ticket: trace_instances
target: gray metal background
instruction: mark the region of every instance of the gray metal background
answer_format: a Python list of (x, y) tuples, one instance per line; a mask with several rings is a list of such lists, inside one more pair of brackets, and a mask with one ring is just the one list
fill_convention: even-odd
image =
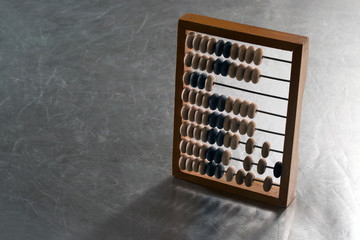
[[(0, 239), (235, 239), (360, 239), (360, 233), (360, 173), (360, 127), (360, 71), (360, 2), (354, 0), (306, 1), (137, 1), (16, 1), (0, 1)], [(206, 188), (171, 178), (171, 163), (174, 85), (177, 23), (178, 18), (185, 12), (190, 12), (272, 29), (310, 36), (310, 51), (307, 81), (304, 97), (299, 148), (300, 159), (297, 198), (286, 210), (246, 201), (239, 201)]]

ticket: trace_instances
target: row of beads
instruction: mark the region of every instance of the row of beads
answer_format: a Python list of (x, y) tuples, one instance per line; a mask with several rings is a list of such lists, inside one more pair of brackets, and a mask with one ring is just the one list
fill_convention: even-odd
[(251, 103), (247, 100), (243, 100), (239, 98), (234, 99), (232, 96), (227, 97), (224, 95), (220, 95), (216, 93), (212, 94), (207, 92), (200, 91), (196, 89), (192, 89), (189, 87), (185, 87), (183, 90), (181, 95), (183, 102), (188, 103), (195, 104), (199, 106), (203, 106), (205, 108), (209, 107), (212, 111), (218, 109), (221, 113), (225, 110), (228, 114), (232, 111), (234, 115), (240, 114), (240, 116), (245, 117), (247, 116), (252, 119), (256, 117), (257, 112), (258, 108), (257, 104), (254, 102)]
[[(182, 170), (192, 171), (197, 172), (202, 175), (206, 174), (210, 177), (214, 176), (218, 179), (221, 179), (225, 174), (225, 178), (227, 182), (231, 182), (235, 175), (235, 180), (237, 184), (242, 185), (244, 182), (247, 187), (251, 187), (255, 179), (255, 175), (252, 171), (247, 173), (242, 169), (240, 169), (236, 172), (235, 166), (230, 166), (226, 171), (223, 164), (217, 164), (214, 162), (210, 162), (206, 160), (200, 160), (199, 158), (195, 158), (191, 156), (184, 155), (180, 157), (179, 162), (179, 168)], [(271, 176), (267, 176), (263, 182), (263, 190), (266, 192), (270, 191), (273, 183)]]
[(197, 87), (200, 89), (204, 89), (204, 87), (206, 91), (212, 91), (215, 81), (216, 83), (216, 78), (212, 75), (207, 75), (203, 73), (201, 74), (197, 72), (194, 72), (190, 70), (188, 70), (184, 72), (183, 78), (183, 82), (185, 85), (189, 85), (192, 87)]
[(228, 60), (215, 59), (214, 57), (209, 57), (205, 55), (202, 55), (198, 53), (191, 52), (187, 52), (184, 58), (184, 62), (185, 66), (190, 67), (194, 69), (199, 69), (203, 71), (205, 70), (209, 73), (213, 72), (217, 75), (228, 76), (232, 78), (236, 78), (239, 81), (243, 80), (246, 82), (251, 82), (255, 84), (259, 82), (261, 75), (260, 69), (251, 67), (253, 66), (242, 64), (238, 65), (236, 62), (232, 62)]
[[(253, 159), (249, 154), (243, 161), (243, 167), (246, 171), (250, 171), (252, 169), (253, 165), (257, 165), (257, 171), (259, 174), (263, 174), (265, 171), (267, 166), (267, 162), (266, 159), (262, 158), (257, 162), (259, 163), (254, 163)], [(274, 165), (273, 170), (273, 175), (277, 178), (279, 178), (281, 176), (282, 164), (281, 162), (278, 162)]]
[(227, 40), (226, 44), (223, 40), (218, 40), (217, 42), (215, 38), (211, 38), (208, 36), (204, 36), (204, 37), (200, 34), (196, 34), (193, 32), (189, 32), (186, 38), (186, 46), (191, 49), (193, 48), (197, 51), (199, 50), (203, 53), (207, 53), (211, 54), (215, 53), (217, 57), (222, 55), (226, 58), (230, 57), (234, 60), (238, 58), (241, 62), (245, 61), (249, 64), (253, 61), (255, 65), (259, 65), (262, 63), (263, 55), (263, 51), (261, 48), (255, 49), (252, 45), (248, 48), (244, 45), (239, 46), (237, 43), (233, 44)]

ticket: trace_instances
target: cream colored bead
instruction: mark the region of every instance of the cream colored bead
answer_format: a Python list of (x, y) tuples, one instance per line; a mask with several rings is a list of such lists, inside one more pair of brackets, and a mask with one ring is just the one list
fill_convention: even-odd
[(245, 59), (246, 63), (250, 64), (253, 61), (255, 52), (255, 48), (252, 46), (251, 46), (246, 50)]
[(238, 65), (236, 62), (232, 62), (229, 67), (228, 72), (229, 77), (234, 78), (236, 77), (236, 73)]
[(193, 138), (194, 136), (194, 129), (196, 126), (196, 124), (195, 123), (191, 123), (191, 125), (190, 123), (187, 129), (187, 135), (189, 138)]
[(197, 89), (192, 89), (189, 94), (189, 103), (194, 104), (195, 104), (195, 102), (198, 91)]
[(200, 134), (201, 141), (206, 142), (207, 142), (207, 138), (208, 132), (209, 132), (211, 128), (209, 126), (205, 126), (205, 128), (204, 126), (201, 132), (201, 136)]
[(209, 106), (209, 102), (210, 98), (212, 95), (211, 93), (207, 92), (206, 92), (203, 97), (202, 100), (202, 105), (204, 108), (208, 108)]
[(272, 187), (273, 181), (271, 176), (267, 176), (264, 181), (263, 184), (263, 189), (265, 192), (269, 192), (270, 191)]
[(234, 166), (230, 166), (226, 171), (226, 180), (227, 182), (231, 182), (233, 180), (234, 176), (236, 173), (236, 168)]
[(199, 68), (202, 72), (203, 71), (206, 69), (206, 66), (208, 58), (206, 55), (205, 55), (201, 56), (201, 57), (199, 61)]
[(239, 169), (237, 173), (236, 172), (235, 180), (238, 185), (239, 185), (243, 184), (245, 176), (246, 176), (246, 172), (242, 169)]
[(194, 158), (192, 157), (188, 157), (186, 160), (185, 167), (186, 165), (186, 169), (187, 171), (191, 171), (194, 169), (192, 169)]
[(248, 100), (246, 100), (242, 102), (240, 109), (240, 114), (242, 117), (246, 117), (248, 112), (248, 107), (250, 103)]
[(186, 154), (188, 155), (192, 155), (193, 153), (193, 147), (195, 143), (194, 141), (191, 141), (187, 143), (186, 148)]
[(239, 128), (239, 132), (241, 135), (245, 135), (247, 133), (248, 121), (247, 119), (243, 119), (240, 121)]
[(185, 106), (184, 104), (182, 108), (181, 109), (181, 115), (182, 119), (187, 120), (188, 120), (188, 113), (190, 109), (190, 107), (187, 103)]
[(210, 39), (210, 37), (209, 36), (205, 36), (201, 39), (199, 48), (200, 52), (205, 53), (207, 50), (207, 46), (208, 42)]
[(213, 54), (214, 52), (215, 47), (216, 43), (217, 42), (215, 38), (211, 38), (208, 42), (207, 47), (207, 51), (209, 54)]
[(231, 96), (229, 96), (226, 101), (225, 106), (225, 110), (228, 114), (229, 113), (231, 112), (233, 108), (233, 104), (235, 99)]
[(234, 60), (236, 60), (238, 58), (239, 48), (239, 44), (235, 43), (234, 43), (231, 48), (230, 51), (230, 57)]
[(212, 112), (210, 110), (206, 110), (202, 115), (202, 124), (204, 125), (208, 125), (209, 123), (209, 117)]
[(194, 137), (196, 140), (200, 140), (201, 138), (201, 132), (203, 128), (203, 127), (199, 125), (195, 127), (194, 130)]
[(248, 117), (252, 119), (256, 117), (254, 116), (256, 116), (258, 107), (256, 103), (254, 102), (253, 102), (249, 105), (248, 110)]
[(196, 121), (195, 120), (195, 114), (197, 110), (197, 108), (193, 106), (192, 106), (189, 111), (188, 114), (188, 120), (192, 122)]
[(200, 151), (200, 149), (202, 145), (200, 142), (196, 142), (193, 146), (193, 154), (195, 157), (199, 157)]
[(252, 186), (253, 182), (255, 178), (255, 176), (253, 172), (248, 172), (245, 177), (245, 185), (248, 187)]
[(245, 149), (246, 151), (246, 153), (251, 154), (253, 153), (256, 142), (254, 138), (249, 138), (246, 143)]
[(235, 133), (236, 132), (238, 131), (240, 122), (240, 118), (238, 117), (234, 117), (231, 121), (230, 126), (230, 130)]
[(186, 70), (183, 75), (183, 82), (185, 85), (189, 85), (190, 83), (190, 76), (192, 72), (193, 74), (193, 71), (191, 70)]
[[(249, 82), (251, 81), (251, 77), (253, 69), (253, 67), (249, 65), (249, 66), (246, 67), (244, 74), (244, 78), (245, 82)], [(195, 60), (195, 57), (194, 58)], [(194, 63), (194, 60), (193, 61)]]
[(240, 136), (239, 134), (235, 134), (231, 137), (230, 144), (231, 149), (236, 150), (238, 147), (240, 143), (239, 144), (240, 140)]
[(192, 63), (192, 60), (195, 54), (194, 52), (187, 52), (185, 55), (184, 59), (184, 63), (186, 67), (191, 67)]
[(186, 46), (190, 49), (194, 48), (193, 47), (193, 40), (196, 34), (193, 32), (189, 32), (187, 35), (185, 42), (186, 42)]
[(182, 153), (186, 153), (186, 147), (189, 141), (185, 139), (181, 140), (180, 143), (179, 148)]
[(233, 113), (234, 115), (238, 115), (240, 112), (241, 107), (242, 105), (242, 101), (243, 103), (242, 99), (238, 98), (236, 98), (233, 105)]
[(267, 165), (267, 163), (265, 159), (263, 158), (261, 158), (258, 163), (257, 167), (257, 171), (259, 174), (263, 174), (265, 172)]
[(243, 64), (241, 64), (237, 67), (236, 74), (236, 78), (239, 82), (240, 81), (244, 79), (244, 75), (246, 67), (246, 65), (242, 63)]
[(261, 75), (260, 70), (259, 68), (254, 68), (251, 75), (251, 81), (255, 84), (257, 84), (260, 80), (260, 73)]
[(230, 150), (225, 150), (222, 155), (222, 160), (221, 158), (222, 163), (226, 166), (229, 164), (230, 164), (232, 156), (232, 154)]
[(185, 164), (186, 162), (187, 157), (185, 156), (181, 156), (179, 160), (179, 166), (180, 170), (185, 170), (186, 168)]
[(212, 75), (210, 75), (206, 78), (205, 85), (205, 90), (208, 91), (212, 91), (212, 90), (214, 87), (214, 83), (216, 82), (216, 78)]
[(197, 53), (193, 56), (192, 61), (191, 67), (194, 69), (198, 69), (199, 65), (200, 59), (202, 55), (198, 53)]
[(200, 34), (196, 34), (196, 35), (193, 40), (193, 48), (197, 51), (198, 51), (200, 46), (200, 42), (202, 38), (202, 35)]
[(211, 56), (211, 57), (208, 58), (206, 65), (206, 70), (208, 73), (212, 73), (214, 69), (214, 64), (216, 60), (215, 58)]
[(243, 163), (243, 167), (246, 171), (250, 171), (252, 167), (253, 163), (253, 159), (252, 157), (248, 155), (249, 156), (246, 156)]
[(195, 100), (195, 104), (198, 106), (201, 106), (202, 104), (202, 99), (205, 93), (204, 91), (199, 91), (196, 96)]
[(195, 113), (195, 114), (194, 118), (196, 123), (199, 124), (203, 123), (202, 122), (202, 116), (204, 112), (205, 111), (201, 108), (198, 108)]
[(245, 60), (245, 56), (247, 49), (245, 45), (241, 45), (239, 48), (238, 55), (239, 60), (242, 62)]
[(260, 65), (262, 63), (263, 57), (263, 50), (261, 48), (257, 48), (254, 55), (254, 60), (253, 60), (255, 65)]
[(233, 135), (231, 132), (226, 132), (225, 136), (224, 137), (224, 143), (223, 143), (226, 148), (230, 147), (230, 143)]
[(191, 88), (189, 87), (185, 87), (182, 92), (181, 97), (183, 101), (184, 102), (188, 102), (189, 100), (189, 94), (191, 90)]
[(199, 158), (195, 158), (193, 162), (192, 168), (194, 172), (199, 172), (199, 168), (200, 162), (201, 160)]
[(185, 136), (183, 137), (187, 136), (187, 128), (189, 124), (190, 123), (184, 122), (183, 122), (180, 127), (180, 132), (181, 136)]
[(205, 144), (201, 146), (199, 154), (200, 159), (204, 160), (205, 158), (206, 160), (206, 154), (207, 150), (209, 147), (209, 145), (207, 144)]
[(247, 131), (247, 135), (250, 137), (254, 136), (254, 134), (256, 130), (256, 122), (252, 120), (248, 125)]
[(205, 175), (206, 173), (206, 164), (210, 163), (209, 162), (208, 160), (204, 160), (200, 162), (199, 167), (199, 172), (201, 175)]
[(270, 152), (270, 148), (271, 146), (270, 147), (270, 142), (266, 141), (265, 143), (264, 141), (261, 151), (262, 157), (266, 158), (268, 157)]
[(224, 120), (223, 127), (223, 128), (225, 131), (229, 131), (230, 130), (231, 122), (233, 118), (231, 115), (227, 115)]

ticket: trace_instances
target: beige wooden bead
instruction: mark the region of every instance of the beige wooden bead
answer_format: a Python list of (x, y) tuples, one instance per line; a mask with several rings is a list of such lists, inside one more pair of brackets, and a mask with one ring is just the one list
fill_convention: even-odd
[(199, 68), (202, 72), (203, 71), (206, 69), (206, 66), (208, 58), (206, 55), (205, 55), (201, 56), (201, 57), (199, 61)]
[(247, 130), (247, 135), (250, 137), (254, 136), (255, 130), (256, 132), (256, 122), (252, 120), (252, 121), (249, 122)]
[(179, 160), (179, 166), (180, 170), (185, 170), (186, 169), (186, 165), (185, 165), (187, 157), (185, 156), (181, 156)]
[(200, 162), (201, 160), (199, 158), (195, 158), (193, 162), (192, 168), (194, 172), (199, 172), (199, 168)]
[(189, 103), (194, 104), (195, 104), (195, 102), (198, 91), (197, 89), (192, 89), (189, 94)]
[(257, 48), (254, 55), (254, 60), (253, 60), (255, 65), (260, 65), (262, 63), (263, 57), (263, 50), (261, 48)]
[(202, 116), (204, 112), (205, 111), (201, 108), (198, 108), (195, 113), (195, 121), (197, 124), (201, 124), (202, 122)]
[(230, 148), (230, 144), (233, 134), (234, 133), (228, 132), (227, 131), (224, 137), (224, 143), (223, 141), (224, 147), (228, 148), (229, 146)]
[(245, 45), (242, 45), (239, 47), (238, 56), (239, 59), (242, 63), (245, 59), (245, 57), (247, 49)]
[(201, 141), (206, 142), (207, 142), (207, 138), (208, 130), (209, 132), (211, 128), (208, 126), (207, 126), (203, 127), (203, 128), (200, 135)]
[(182, 119), (187, 120), (188, 120), (188, 113), (190, 109), (190, 107), (187, 103), (185, 106), (184, 104), (182, 108), (181, 109), (181, 115)]
[(182, 140), (181, 141), (179, 147), (179, 148), (182, 153), (186, 153), (186, 147), (189, 141), (184, 139)]
[(252, 167), (253, 163), (253, 159), (252, 157), (248, 155), (249, 156), (246, 156), (243, 163), (243, 167), (246, 171), (250, 171)]
[(236, 98), (233, 105), (233, 110), (232, 110), (234, 115), (238, 115), (240, 112), (241, 106), (243, 101), (241, 100), (243, 99), (237, 98)]
[(267, 165), (267, 163), (265, 159), (263, 158), (261, 158), (258, 163), (257, 167), (257, 171), (259, 174), (263, 174), (265, 172)]
[(246, 67), (246, 65), (242, 63), (243, 64), (241, 64), (237, 67), (236, 74), (236, 78), (239, 82), (240, 81), (244, 79), (244, 75)]
[(205, 53), (207, 50), (207, 44), (210, 39), (210, 38), (209, 36), (205, 36), (201, 39), (199, 48), (200, 52)]
[(262, 156), (262, 157), (266, 158), (268, 157), (270, 152), (270, 146), (271, 148), (270, 143), (271, 142), (265, 141), (262, 146), (261, 152)]
[(240, 109), (240, 114), (242, 117), (246, 117), (248, 112), (248, 107), (250, 103), (248, 100), (246, 100), (242, 102)]
[(239, 128), (240, 120), (240, 118), (238, 117), (234, 117), (231, 121), (230, 126), (230, 130), (233, 132), (237, 132)]
[(229, 164), (230, 164), (232, 156), (232, 154), (230, 150), (225, 150), (222, 155), (222, 160), (221, 158), (222, 163), (226, 166)]
[(193, 74), (193, 71), (191, 70), (186, 70), (183, 75), (183, 82), (185, 85), (189, 85), (190, 83), (190, 76), (192, 72)]
[(237, 173), (236, 174), (235, 179), (236, 183), (240, 185), (243, 184), (245, 176), (246, 176), (246, 173), (243, 169), (239, 169)]
[(226, 171), (226, 180), (227, 182), (231, 182), (233, 180), (234, 176), (236, 173), (236, 168), (234, 166), (230, 166)]
[(210, 163), (209, 162), (208, 160), (204, 160), (200, 162), (199, 167), (199, 172), (201, 175), (205, 175), (206, 173), (206, 164)]
[(245, 59), (246, 63), (250, 64), (253, 61), (255, 52), (255, 48), (252, 46), (251, 46), (246, 50)]
[(210, 110), (206, 110), (202, 115), (202, 124), (204, 125), (208, 125), (209, 123), (209, 117), (212, 112)]
[(252, 119), (256, 117), (254, 116), (256, 116), (258, 107), (256, 103), (254, 102), (253, 102), (249, 105), (248, 110), (248, 117)]
[(231, 115), (227, 115), (224, 120), (223, 127), (223, 128), (225, 131), (229, 131), (230, 130), (231, 122), (233, 118)]
[(238, 147), (240, 143), (239, 144), (240, 139), (240, 135), (239, 134), (235, 134), (231, 137), (230, 144), (231, 149), (236, 150)]
[(198, 106), (201, 106), (202, 104), (202, 99), (205, 93), (204, 91), (199, 91), (196, 96), (195, 100), (195, 104)]
[(238, 57), (239, 48), (239, 44), (235, 43), (234, 43), (231, 48), (230, 51), (230, 57), (234, 60), (236, 60)]
[(186, 165), (186, 169), (187, 171), (191, 171), (194, 169), (192, 169), (194, 158), (192, 157), (188, 157), (186, 160), (185, 167)]
[(255, 178), (255, 176), (253, 172), (248, 172), (245, 177), (245, 185), (248, 187), (252, 186), (253, 182)]
[(260, 80), (260, 75), (261, 73), (259, 68), (254, 68), (251, 75), (251, 79), (252, 83), (257, 84)]
[(197, 125), (194, 129), (194, 137), (196, 140), (200, 140), (201, 138), (201, 132), (203, 127), (198, 125), (198, 127)]
[(246, 143), (245, 149), (246, 151), (246, 153), (251, 154), (253, 153), (256, 142), (254, 138), (249, 138)]
[(197, 53), (193, 56), (192, 61), (191, 67), (194, 69), (198, 69), (199, 65), (199, 62), (202, 55), (198, 53)]
[(263, 189), (265, 192), (269, 192), (270, 191), (272, 187), (273, 181), (271, 176), (267, 176), (264, 181), (263, 184)]
[(211, 57), (208, 58), (206, 65), (206, 70), (208, 73), (212, 73), (214, 69), (214, 64), (216, 60), (215, 58), (211, 56)]
[(186, 67), (191, 67), (192, 63), (192, 60), (195, 54), (194, 52), (187, 52), (185, 55), (184, 59), (184, 63)]
[(212, 90), (214, 86), (215, 81), (216, 83), (216, 78), (212, 75), (210, 75), (206, 78), (205, 85), (205, 90), (208, 91), (212, 91)]
[(187, 136), (187, 128), (189, 124), (190, 123), (184, 122), (183, 122), (180, 127), (180, 132), (181, 136), (185, 136), (183, 137)]
[(193, 147), (195, 143), (194, 141), (191, 141), (187, 143), (186, 148), (186, 154), (188, 155), (192, 155), (193, 153)]
[(188, 114), (188, 120), (192, 122), (196, 121), (195, 120), (195, 114), (197, 110), (197, 108), (193, 106), (192, 106), (189, 111)]
[(241, 120), (239, 126), (239, 131), (241, 135), (245, 135), (247, 132), (248, 122), (249, 122), (248, 120), (244, 118), (244, 119)]
[(189, 87), (185, 87), (182, 92), (181, 97), (183, 101), (184, 102), (188, 102), (189, 100), (189, 94), (191, 90), (191, 88)]
[(202, 145), (200, 142), (196, 142), (193, 146), (193, 154), (195, 157), (199, 157), (200, 151), (200, 149)]
[(200, 159), (204, 160), (205, 158), (206, 160), (206, 154), (207, 150), (209, 147), (209, 145), (207, 144), (205, 144), (201, 146), (199, 154)]
[(186, 42), (186, 46), (190, 49), (194, 48), (193, 47), (193, 40), (196, 34), (193, 32), (189, 32), (187, 35), (185, 42)]
[[(249, 65), (250, 66), (247, 66), (244, 72), (244, 81), (246, 82), (250, 82), (251, 80), (251, 76), (253, 69), (253, 67)], [(194, 58), (195, 60), (195, 57)], [(194, 63), (194, 60), (193, 61)]]
[(187, 135), (189, 138), (193, 138), (194, 136), (194, 129), (196, 126), (196, 124), (195, 123), (191, 123), (191, 125), (190, 123), (187, 129)]
[(215, 38), (211, 38), (208, 42), (207, 47), (207, 51), (209, 54), (213, 54), (214, 52), (215, 46), (217, 42)]
[(210, 98), (212, 95), (211, 93), (207, 92), (206, 92), (203, 97), (202, 100), (202, 105), (204, 108), (208, 108), (209, 106), (209, 102)]
[(233, 104), (235, 99), (231, 96), (229, 96), (226, 101), (225, 106), (225, 110), (228, 114), (229, 113), (231, 112), (233, 108)]
[(202, 35), (200, 34), (196, 34), (196, 35), (193, 40), (193, 48), (197, 51), (198, 51), (200, 46), (200, 42), (202, 39)]
[(234, 78), (236, 77), (236, 73), (238, 65), (236, 62), (232, 62), (229, 67), (228, 72), (229, 77)]

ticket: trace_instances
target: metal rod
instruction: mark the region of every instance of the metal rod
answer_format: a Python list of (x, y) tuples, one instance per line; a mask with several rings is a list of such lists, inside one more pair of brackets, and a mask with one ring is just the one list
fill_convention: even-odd
[(287, 117), (283, 115), (277, 114), (274, 113), (261, 110), (257, 109), (259, 110), (256, 111), (261, 113), (270, 115), (283, 118), (287, 118)]
[(285, 136), (285, 134), (272, 131), (262, 129), (258, 128), (256, 128), (256, 130), (268, 133), (282, 136)]
[(277, 58), (267, 56), (263, 56), (264, 59), (267, 59), (276, 61), (288, 63), (293, 63), (291, 61)]
[(273, 80), (285, 82), (290, 82), (290, 80), (279, 78), (269, 76), (265, 75), (262, 75), (261, 73), (260, 77), (265, 78), (267, 78)]

